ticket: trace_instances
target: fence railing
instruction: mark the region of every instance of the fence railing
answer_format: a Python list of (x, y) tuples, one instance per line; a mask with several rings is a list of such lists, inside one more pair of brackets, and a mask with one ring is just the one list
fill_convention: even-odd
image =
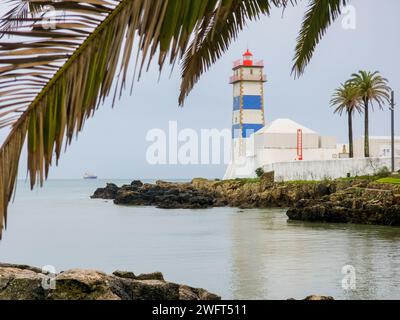
[(267, 77), (265, 74), (261, 76), (259, 75), (235, 75), (230, 77), (230, 83), (234, 83), (240, 81), (263, 81), (263, 82), (267, 81)]
[[(245, 65), (244, 64), (242, 59), (239, 59), (233, 62), (233, 67), (235, 68), (241, 66)], [(253, 63), (253, 66), (260, 67), (264, 67), (264, 61), (262, 60), (258, 60)]]

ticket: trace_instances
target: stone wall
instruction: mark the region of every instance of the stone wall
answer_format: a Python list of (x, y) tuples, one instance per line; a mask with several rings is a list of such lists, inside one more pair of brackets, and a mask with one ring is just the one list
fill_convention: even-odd
[[(278, 163), (270, 164), (263, 167), (266, 172), (275, 171), (275, 181), (317, 180), (322, 180), (327, 178), (331, 179), (335, 179), (347, 176), (348, 172), (353, 177), (358, 176), (375, 174), (380, 168), (384, 167), (391, 168), (391, 158), (361, 158), (357, 159), (343, 159), (319, 161), (298, 161)], [(395, 159), (395, 165), (397, 169), (400, 169), (400, 157)]]

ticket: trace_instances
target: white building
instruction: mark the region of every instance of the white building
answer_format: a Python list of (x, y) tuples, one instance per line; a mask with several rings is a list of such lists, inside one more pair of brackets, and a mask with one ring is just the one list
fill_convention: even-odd
[[(371, 137), (370, 142), (370, 158), (386, 159), (377, 162), (372, 159), (364, 159), (363, 147), (364, 143), (363, 138), (355, 139), (354, 148), (355, 156), (359, 160), (348, 159), (348, 144), (337, 144), (336, 137), (330, 136), (322, 136), (310, 129), (289, 119), (278, 119), (265, 125), (264, 100), (264, 85), (265, 79), (263, 62), (253, 62), (253, 55), (247, 50), (242, 60), (235, 62), (233, 69), (234, 74), (229, 81), (233, 86), (232, 145), (232, 161), (225, 174), (224, 179), (254, 177), (256, 169), (261, 167), (266, 171), (275, 171), (280, 180), (304, 180), (341, 177), (348, 174), (353, 175), (370, 174), (380, 166), (387, 166), (391, 151), (390, 137)], [(400, 136), (396, 141), (396, 155), (400, 157)], [(328, 166), (332, 169), (328, 171)]]
[(237, 150), (240, 145), (233, 143), (234, 153), (233, 162), (229, 166), (224, 178), (228, 179), (244, 177), (251, 177), (255, 176), (255, 170), (260, 167), (264, 167), (275, 163), (323, 160), (330, 160), (337, 159), (342, 151), (342, 145), (337, 145), (335, 137), (327, 136), (321, 136), (314, 131), (289, 119), (277, 119), (256, 132), (247, 138), (241, 140), (241, 147), (246, 151), (241, 153)]
[[(391, 157), (391, 136), (369, 136), (369, 141), (370, 157)], [(364, 137), (354, 139), (354, 158), (360, 158), (364, 157)], [(395, 156), (400, 158), (400, 137), (395, 137)]]

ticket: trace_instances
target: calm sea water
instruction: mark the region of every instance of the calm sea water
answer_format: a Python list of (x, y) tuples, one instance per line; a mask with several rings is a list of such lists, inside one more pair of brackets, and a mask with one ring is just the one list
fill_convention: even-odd
[[(89, 197), (97, 187), (105, 185), (106, 181), (98, 180), (56, 180), (47, 182), (45, 187), (31, 192), (23, 181), (19, 182), (16, 199), (10, 207), (8, 228), (0, 245), (0, 261), (40, 266), (53, 265), (59, 271), (71, 268), (91, 268), (111, 272), (117, 269), (129, 270), (136, 273), (162, 271), (167, 280), (205, 288), (226, 298), (243, 299), (270, 299), (303, 298), (310, 294), (325, 294), (340, 299), (400, 299), (400, 229), (387, 227), (288, 222), (283, 209), (267, 209), (241, 210), (233, 208), (218, 208), (202, 210), (166, 210), (149, 207), (130, 207), (116, 206), (111, 201), (93, 200)], [(356, 267), (356, 290), (346, 291), (342, 289), (342, 268), (345, 264)], [(129, 181), (113, 181), (120, 184)]]

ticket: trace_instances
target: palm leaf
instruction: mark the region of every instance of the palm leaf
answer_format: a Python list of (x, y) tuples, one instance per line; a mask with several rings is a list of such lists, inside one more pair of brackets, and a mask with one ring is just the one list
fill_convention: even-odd
[(304, 18), (304, 20), (297, 40), (297, 44), (295, 50), (294, 65), (292, 71), (297, 76), (303, 74), (306, 66), (311, 60), (316, 47), (327, 31), (327, 28), (341, 15), (341, 8), (347, 4), (350, 0), (311, 0)]
[(229, 46), (246, 24), (247, 21), (255, 20), (259, 18), (261, 14), (266, 15), (270, 15), (271, 6), (281, 7), (285, 7), (288, 1), (276, 0), (268, 1), (264, 0), (248, 1), (235, 0), (230, 2), (230, 6), (222, 7), (221, 10), (215, 12), (210, 16), (206, 16), (196, 33), (193, 41), (190, 45), (183, 60), (182, 71), (181, 93), (178, 101), (182, 105), (186, 97), (197, 82), (202, 74), (209, 69), (211, 65), (215, 63), (229, 47)]
[[(184, 56), (190, 46), (198, 48), (202, 46), (211, 48), (220, 46), (223, 40), (218, 33), (224, 21), (229, 21), (225, 50), (229, 42), (242, 27), (247, 19), (253, 19), (261, 13), (268, 13), (270, 2), (275, 4), (281, 1), (253, 0), (212, 0), (192, 1), (170, 0), (72, 0), (55, 2), (42, 0), (11, 0), (18, 5), (2, 19), (0, 36), (8, 35), (12, 41), (0, 41), (0, 128), (8, 126), (12, 129), (0, 149), (0, 233), (7, 220), (7, 207), (14, 189), (20, 155), (25, 141), (28, 149), (28, 166), (31, 188), (38, 183), (42, 185), (54, 160), (58, 162), (63, 145), (67, 146), (83, 127), (86, 119), (91, 116), (108, 95), (117, 93), (117, 88), (124, 89), (133, 48), (137, 44), (136, 64), (139, 78), (143, 69), (157, 54), (160, 71), (169, 55), (169, 63), (174, 64)], [(54, 21), (56, 28), (51, 30), (41, 24), (43, 17), (40, 9), (48, 4), (56, 9)], [(188, 68), (185, 79), (197, 78), (204, 69), (197, 70)], [(183, 86), (185, 94), (191, 89), (192, 84)], [(210, 38), (213, 32), (216, 38)]]
[[(28, 171), (32, 188), (36, 183), (43, 184), (53, 160), (58, 162), (63, 144), (70, 144), (73, 136), (82, 130), (85, 120), (92, 115), (107, 96), (125, 88), (134, 44), (137, 48), (135, 73), (139, 79), (144, 68), (148, 66), (157, 55), (160, 72), (167, 60), (173, 65), (183, 58), (181, 94), (179, 100), (181, 104), (200, 77), (227, 49), (248, 20), (255, 20), (262, 14), (268, 15), (272, 6), (286, 7), (287, 3), (295, 4), (296, 0), (86, 0), (8, 0), (13, 6), (0, 21), (0, 77), (0, 128), (10, 127), (11, 131), (0, 149), (0, 236), (7, 217), (7, 207), (13, 193), (21, 151), (27, 136), (28, 160)], [(328, 26), (338, 16), (341, 7), (348, 0), (313, 0), (306, 15), (296, 50), (296, 63), (294, 69), (299, 75), (309, 61), (316, 46)], [(46, 6), (54, 7), (56, 15), (51, 22), (55, 23), (55, 30), (42, 25)], [(12, 41), (4, 41), (5, 36), (9, 36)]]

